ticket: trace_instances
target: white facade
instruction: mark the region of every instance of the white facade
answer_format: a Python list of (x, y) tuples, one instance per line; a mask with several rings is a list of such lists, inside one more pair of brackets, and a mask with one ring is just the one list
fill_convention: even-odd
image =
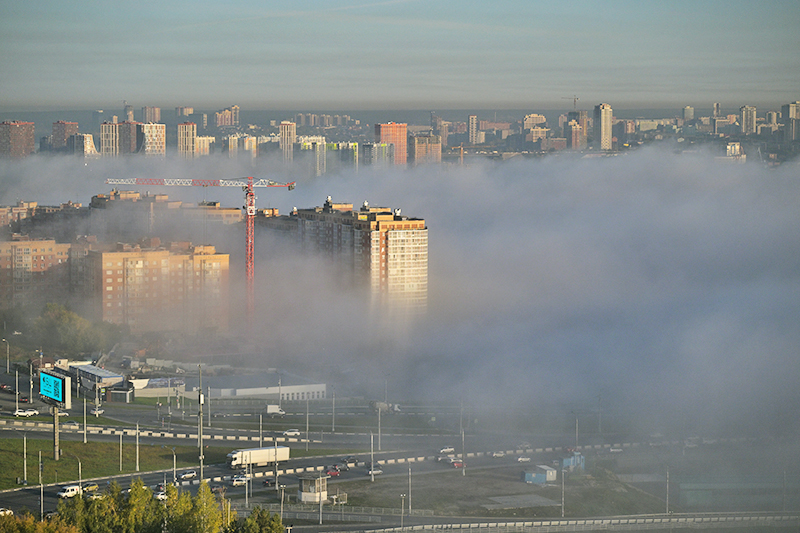
[(594, 137), (593, 141), (595, 149), (607, 151), (612, 149), (612, 131), (613, 111), (610, 105), (603, 103), (594, 107)]
[(166, 125), (155, 123), (137, 124), (137, 139), (138, 153), (143, 155), (165, 157), (166, 155)]

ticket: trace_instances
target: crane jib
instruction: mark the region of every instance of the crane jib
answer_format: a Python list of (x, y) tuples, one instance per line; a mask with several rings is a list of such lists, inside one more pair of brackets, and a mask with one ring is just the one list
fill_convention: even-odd
[[(180, 179), (158, 178), (108, 178), (105, 184), (118, 185), (140, 185), (163, 186), (200, 186), (204, 187), (215, 186), (221, 186), (240, 187), (248, 184), (248, 178), (244, 178), (225, 180)], [(294, 182), (290, 183), (280, 183), (267, 179), (252, 179), (252, 187), (288, 187), (290, 190), (294, 188)]]

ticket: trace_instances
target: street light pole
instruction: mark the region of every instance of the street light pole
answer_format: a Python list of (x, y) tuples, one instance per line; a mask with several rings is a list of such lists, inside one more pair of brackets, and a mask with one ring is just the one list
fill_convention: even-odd
[(335, 387), (332, 391), (332, 426), (331, 433), (335, 432)]
[(5, 338), (1, 340), (6, 343), (7, 349), (7, 362), (6, 373), (9, 374), (10, 372), (10, 349), (9, 342)]
[(137, 419), (136, 428), (136, 472), (140, 472), (139, 453), (139, 422)]
[(123, 433), (124, 432), (120, 431), (120, 435), (119, 456), (119, 471), (122, 472), (123, 468)]
[(177, 482), (176, 469), (176, 458), (175, 449), (173, 448), (169, 448), (163, 445), (162, 444), (162, 448), (171, 450), (171, 451), (173, 455), (173, 485)]

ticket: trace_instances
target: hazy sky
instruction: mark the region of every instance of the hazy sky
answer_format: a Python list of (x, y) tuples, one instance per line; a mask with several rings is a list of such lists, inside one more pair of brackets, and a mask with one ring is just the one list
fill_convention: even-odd
[(772, 107), (798, 99), (800, 88), (800, 4), (796, 0), (746, 1), (571, 1), (498, 0), (493, 2), (465, 2), (450, 0), (327, 1), (303, 0), (292, 2), (234, 0), (227, 2), (151, 1), (123, 2), (5, 1), (0, 2), (0, 109), (85, 108), (119, 107), (123, 98), (135, 106), (221, 108), (235, 103), (251, 109), (305, 108), (336, 109), (409, 108), (547, 108), (571, 106), (564, 98), (577, 94), (586, 107), (606, 100), (618, 108), (695, 105), (705, 107), (718, 100), (731, 108), (746, 104)]

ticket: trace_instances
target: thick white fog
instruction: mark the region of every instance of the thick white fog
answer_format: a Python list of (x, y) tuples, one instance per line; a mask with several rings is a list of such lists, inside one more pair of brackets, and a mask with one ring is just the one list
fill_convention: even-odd
[[(307, 179), (271, 173), (270, 165), (252, 169), (215, 159), (189, 168), (178, 162), (134, 168), (125, 163), (92, 163), (85, 168), (58, 158), (7, 164), (0, 168), (0, 203), (7, 205), (21, 199), (53, 204), (69, 200), (87, 203), (91, 195), (110, 190), (102, 181), (110, 176), (222, 178), (251, 174), (299, 183), (294, 191), (259, 189), (258, 207), (277, 206), (281, 212), (322, 204), (328, 194), (336, 201), (401, 208), (404, 215), (426, 219), (429, 230), (429, 313), (416, 321), (396, 321), (372, 312), (363, 296), (338, 286), (326, 259), (300, 257), (272, 236), (260, 234), (257, 242), (258, 338), (267, 367), (290, 361), (314, 372), (327, 367), (381, 391), (387, 380), (396, 398), (466, 399), (475, 405), (512, 406), (517, 409), (546, 402), (576, 402), (590, 409), (602, 404), (643, 414), (644, 419), (685, 418), (690, 424), (754, 425), (772, 430), (795, 424), (800, 369), (800, 186), (796, 166), (767, 171), (756, 164), (721, 164), (705, 153), (676, 155), (667, 150), (647, 149), (625, 156), (596, 159), (558, 158), (400, 171), (371, 170)], [(191, 188), (158, 189), (181, 201), (220, 200), (225, 206), (241, 206), (241, 192)], [(243, 252), (244, 236), (235, 236), (235, 242), (211, 243), (234, 254)]]

